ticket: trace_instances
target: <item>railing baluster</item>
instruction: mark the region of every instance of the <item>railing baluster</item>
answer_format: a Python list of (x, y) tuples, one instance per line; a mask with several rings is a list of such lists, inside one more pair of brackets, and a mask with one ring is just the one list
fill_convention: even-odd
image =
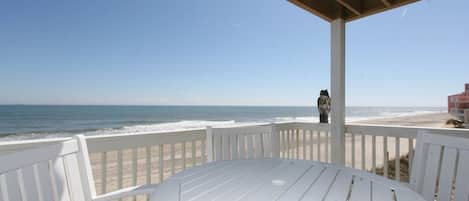
[(387, 142), (387, 136), (383, 136), (383, 163), (384, 173), (384, 177), (388, 178), (388, 150), (387, 145), (388, 147)]
[(280, 130), (278, 131), (279, 133), (280, 142), (279, 140), (280, 147), (280, 158), (284, 158), (284, 138), (283, 131)]
[(146, 183), (149, 184), (151, 183), (151, 157), (152, 155), (151, 150), (151, 146), (146, 146)]
[(352, 168), (355, 168), (355, 134), (351, 133), (351, 148), (352, 146), (351, 150), (352, 158), (351, 156), (352, 160), (351, 158), (352, 162), (351, 160), (352, 164)]
[(321, 133), (319, 130), (317, 133), (317, 152), (318, 150), (317, 155), (318, 158), (316, 159), (319, 161), (321, 161)]
[(279, 130), (280, 144), (280, 156), (281, 158), (285, 158), (286, 157), (285, 150), (285, 145), (284, 132), (283, 130)]
[(204, 164), (206, 161), (206, 156), (205, 158), (206, 152), (205, 154), (206, 150), (206, 144), (205, 140), (203, 140), (199, 143), (201, 143), (201, 153), (200, 151), (201, 155), (201, 164)]
[(307, 131), (309, 132), (309, 146), (310, 156), (310, 160), (314, 160), (313, 157), (314, 156), (313, 153), (314, 155), (313, 149), (314, 151), (313, 146), (313, 131), (311, 130)]
[(240, 159), (245, 159), (247, 158), (246, 149), (246, 136), (244, 135), (239, 135), (238, 138), (239, 149)]
[(414, 139), (410, 138), (408, 140), (408, 156), (409, 154), (408, 162), (409, 166), (408, 164), (408, 172), (410, 173), (412, 168), (413, 162), (413, 140)]
[(290, 149), (291, 155), (290, 153), (291, 158), (289, 159), (294, 159), (295, 157), (295, 132), (292, 128), (290, 131)]
[(287, 131), (288, 135), (287, 139), (288, 141), (288, 159), (291, 159), (295, 156), (292, 154), (295, 154), (291, 151), (293, 147), (292, 145), (293, 141), (293, 139), (292, 130), (289, 130)]
[(289, 130), (285, 130), (284, 132), (285, 136), (285, 149), (286, 147), (285, 151), (286, 157), (288, 160), (290, 157), (290, 151), (289, 153), (290, 145), (290, 139)]
[(375, 175), (376, 173), (376, 137), (374, 134), (372, 137), (372, 171)]
[(286, 137), (287, 141), (287, 159), (290, 159), (290, 149), (291, 147), (290, 140), (291, 142), (290, 138), (291, 140), (290, 130), (288, 130), (286, 131), (287, 135), (287, 139)]
[(171, 159), (170, 157), (171, 163), (171, 175), (174, 175), (175, 173), (175, 144), (173, 143), (171, 144), (170, 145), (170, 155)]
[(329, 150), (329, 132), (325, 131), (325, 162), (329, 162), (329, 155), (330, 157)]
[(283, 135), (283, 156), (284, 158), (288, 158), (289, 154), (288, 156), (288, 134), (287, 132), (289, 131), (284, 130), (282, 131)]
[(182, 155), (183, 170), (187, 169), (186, 168), (186, 141), (185, 141), (181, 143), (182, 148), (181, 157)]
[(195, 166), (196, 162), (196, 142), (197, 141), (193, 140), (191, 146), (191, 150), (192, 154), (191, 152), (192, 156), (191, 154), (192, 160), (192, 167)]
[(101, 186), (102, 192), (103, 194), (107, 192), (107, 152), (102, 152), (101, 155)]
[(164, 178), (164, 146), (165, 145), (161, 144), (159, 146), (159, 168), (158, 166), (159, 170), (159, 179), (160, 183), (163, 182)]
[(400, 139), (401, 138), (397, 137), (395, 139), (395, 179), (398, 181), (400, 181)]
[(294, 141), (293, 130), (289, 129), (291, 130), (288, 130), (288, 136), (289, 150), (288, 148), (289, 157), (287, 158), (292, 159), (294, 158), (294, 145), (293, 147)]
[[(132, 185), (135, 186), (136, 186), (137, 182), (137, 154), (138, 148), (133, 148), (132, 151)], [(133, 196), (133, 200), (136, 201), (136, 196)]]
[(296, 141), (296, 152), (295, 156), (297, 157), (295, 157), (297, 160), (300, 159), (300, 133), (297, 131), (299, 131), (298, 129), (294, 129), (293, 132), (295, 133)]
[(132, 184), (135, 185), (136, 185), (137, 181), (137, 166), (138, 168), (137, 163), (138, 163), (137, 159), (138, 153), (138, 148), (133, 148), (132, 151), (132, 180), (133, 178)]
[(361, 164), (361, 169), (364, 170), (366, 169), (366, 163), (365, 165), (366, 157), (366, 149), (365, 145), (366, 137), (365, 135), (361, 135), (361, 161), (362, 159)]
[[(151, 184), (151, 156), (152, 158), (151, 146), (146, 146), (146, 178), (146, 184)], [(149, 201), (150, 199), (150, 195), (146, 195), (146, 200)]]
[(302, 130), (302, 139), (303, 155), (303, 160), (306, 160), (306, 147), (307, 149), (306, 144), (306, 130)]

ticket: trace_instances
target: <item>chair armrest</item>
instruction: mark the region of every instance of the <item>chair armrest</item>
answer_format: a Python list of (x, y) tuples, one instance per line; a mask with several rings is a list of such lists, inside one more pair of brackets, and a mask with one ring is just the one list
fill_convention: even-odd
[(126, 188), (111, 192), (101, 195), (99, 195), (93, 198), (93, 201), (108, 201), (137, 195), (148, 194), (153, 192), (157, 188), (158, 184), (147, 184), (149, 185), (135, 186)]

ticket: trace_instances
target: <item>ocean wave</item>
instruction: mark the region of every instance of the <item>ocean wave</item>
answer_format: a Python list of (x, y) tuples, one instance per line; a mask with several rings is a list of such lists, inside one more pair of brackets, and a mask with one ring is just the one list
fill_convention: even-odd
[(260, 122), (237, 122), (233, 120), (225, 121), (205, 121), (185, 121), (173, 122), (150, 124), (143, 124), (139, 125), (125, 126), (118, 128), (86, 129), (88, 130), (76, 130), (62, 131), (36, 132), (17, 134), (10, 134), (6, 135), (0, 139), (0, 141), (11, 141), (32, 139), (47, 138), (53, 138), (68, 137), (79, 134), (88, 135), (86, 136), (95, 135), (110, 135), (127, 134), (145, 132), (166, 132), (187, 130), (200, 129), (206, 128), (207, 126), (218, 127), (227, 127), (260, 124)]
[[(32, 139), (69, 137), (77, 134), (92, 135), (111, 135), (128, 134), (144, 132), (165, 132), (187, 130), (198, 129), (202, 129), (208, 126), (217, 127), (227, 127), (240, 126), (264, 124), (275, 122), (279, 123), (296, 121), (317, 123), (319, 119), (317, 116), (305, 116), (303, 117), (278, 117), (271, 119), (267, 119), (255, 121), (243, 122), (232, 120), (219, 121), (199, 120), (190, 120), (173, 122), (157, 123), (140, 122), (141, 124), (110, 128), (91, 129), (56, 131), (48, 131), (11, 134), (7, 134), (0, 138), (0, 141), (12, 141)], [(381, 112), (374, 116), (352, 116), (346, 117), (346, 122), (353, 122), (360, 121), (383, 118), (388, 118), (409, 116), (425, 114), (438, 113), (442, 111), (408, 111), (404, 112)]]

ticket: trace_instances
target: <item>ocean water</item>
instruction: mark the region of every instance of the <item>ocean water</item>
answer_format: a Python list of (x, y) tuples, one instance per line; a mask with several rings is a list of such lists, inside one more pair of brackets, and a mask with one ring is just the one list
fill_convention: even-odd
[[(133, 133), (138, 132), (165, 131), (203, 128), (208, 125), (215, 126), (233, 126), (243, 124), (251, 124), (290, 121), (295, 120), (313, 122), (318, 122), (318, 113), (315, 107), (245, 106), (54, 106), (0, 105), (0, 141), (30, 139), (61, 137), (79, 134), (92, 135)], [(350, 122), (367, 119), (420, 114), (425, 113), (444, 112), (447, 108), (439, 107), (348, 107), (346, 111), (347, 121)]]

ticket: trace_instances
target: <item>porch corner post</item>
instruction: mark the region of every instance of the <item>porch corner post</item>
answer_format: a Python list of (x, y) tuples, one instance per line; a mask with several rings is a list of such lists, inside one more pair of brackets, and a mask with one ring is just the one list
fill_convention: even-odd
[(331, 147), (334, 149), (331, 154), (332, 163), (341, 165), (345, 165), (345, 32), (346, 28), (344, 19), (338, 19), (331, 22), (331, 100)]

